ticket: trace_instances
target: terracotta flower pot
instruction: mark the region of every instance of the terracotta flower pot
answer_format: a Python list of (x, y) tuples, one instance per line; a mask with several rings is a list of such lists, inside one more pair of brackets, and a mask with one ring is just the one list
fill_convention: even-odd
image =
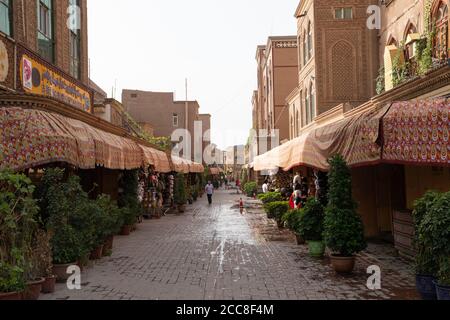
[(100, 245), (91, 252), (90, 259), (93, 260), (100, 260), (103, 256), (103, 245)]
[(104, 244), (103, 249), (104, 253), (108, 251), (112, 251), (113, 249), (114, 240), (114, 236), (111, 236), (107, 238)]
[(17, 301), (22, 300), (22, 293), (17, 292), (5, 293), (1, 293), (0, 291), (0, 301)]
[(40, 278), (42, 279), (37, 279), (33, 281), (29, 281), (25, 290), (23, 294), (23, 299), (25, 300), (29, 300), (34, 301), (39, 299), (40, 294), (42, 290), (42, 285), (45, 281), (45, 278)]
[(120, 235), (125, 236), (129, 236), (131, 233), (131, 228), (133, 228), (129, 225), (124, 225), (121, 230)]
[(306, 243), (304, 238), (300, 235), (296, 234), (296, 238), (298, 246), (299, 245), (304, 245)]
[(70, 276), (67, 272), (67, 270), (70, 266), (77, 265), (77, 262), (72, 262), (74, 263), (67, 264), (53, 265), (53, 273), (56, 277), (57, 282), (59, 283), (63, 283), (67, 281), (67, 280)]
[(180, 214), (185, 212), (185, 205), (178, 205), (178, 207), (177, 205), (178, 211)]
[(52, 275), (54, 276), (48, 277), (46, 277), (45, 280), (42, 285), (42, 289), (41, 291), (42, 293), (47, 294), (54, 293), (55, 291), (56, 280), (56, 276)]
[(352, 273), (355, 267), (356, 257), (354, 256), (348, 257), (336, 255), (331, 255), (330, 257), (331, 263), (334, 269), (337, 273), (343, 274), (347, 274)]

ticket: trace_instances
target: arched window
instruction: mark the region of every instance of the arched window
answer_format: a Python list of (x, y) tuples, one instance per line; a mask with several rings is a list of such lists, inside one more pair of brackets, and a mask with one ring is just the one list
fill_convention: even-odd
[(309, 107), (309, 100), (308, 89), (305, 89), (305, 103), (306, 119), (306, 125), (310, 123), (310, 122), (309, 118), (310, 120)]
[(315, 97), (315, 91), (313, 83), (311, 81), (309, 90), (310, 94), (310, 113), (311, 117), (310, 122), (311, 122), (316, 118), (316, 114)]
[(303, 39), (303, 65), (305, 66), (307, 64), (308, 60), (308, 51), (307, 40), (307, 36), (306, 32), (304, 32)]
[(300, 104), (301, 120), (301, 127), (304, 127), (306, 125), (304, 107), (303, 95), (303, 91), (300, 91), (300, 96), (299, 94), (300, 100)]
[(432, 28), (435, 32), (435, 36), (433, 42), (434, 48), (433, 53), (433, 57), (440, 60), (446, 60), (448, 56), (447, 51), (448, 43), (447, 45), (448, 37), (448, 7), (446, 3), (442, 0), (438, 0), (432, 8), (432, 18), (431, 20), (432, 24)]
[(308, 27), (308, 37), (307, 35), (308, 41), (307, 39), (308, 45), (308, 60), (312, 58), (313, 53), (313, 49), (312, 28), (311, 22), (309, 22)]

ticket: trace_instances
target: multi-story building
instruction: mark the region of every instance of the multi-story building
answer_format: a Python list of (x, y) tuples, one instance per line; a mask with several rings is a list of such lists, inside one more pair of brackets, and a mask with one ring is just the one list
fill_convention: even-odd
[[(37, 1), (1, 1), (0, 6), (1, 19), (0, 24), (0, 40), (2, 67), (0, 71), (0, 87), (9, 91), (22, 92), (51, 97), (92, 113), (93, 97), (88, 74), (87, 0), (64, 0), (60, 1), (44, 0)], [(16, 68), (15, 60), (18, 64)]]
[[(203, 153), (208, 144), (203, 138), (211, 127), (211, 116), (207, 114), (199, 114), (200, 104), (196, 101), (174, 101), (174, 93), (156, 92), (151, 92), (132, 90), (123, 90), (122, 95), (122, 102), (126, 111), (143, 127), (150, 125), (153, 129), (154, 136), (159, 137), (171, 137), (174, 132), (179, 129), (187, 129), (191, 135), (191, 158), (199, 160), (198, 157), (203, 158)], [(202, 127), (201, 135), (194, 135), (196, 123), (200, 123)], [(200, 143), (201, 149), (197, 150), (194, 147), (196, 142)]]
[(298, 57), (299, 65), (298, 84), (285, 102), (290, 111), (289, 121), (290, 139), (297, 137), (302, 129), (312, 123), (316, 117), (341, 104), (345, 104), (350, 108), (355, 107), (369, 100), (375, 93), (375, 79), (378, 73), (379, 65), (377, 54), (377, 31), (367, 28), (367, 10), (370, 5), (378, 3), (374, 0), (301, 0), (295, 14), (297, 21)]

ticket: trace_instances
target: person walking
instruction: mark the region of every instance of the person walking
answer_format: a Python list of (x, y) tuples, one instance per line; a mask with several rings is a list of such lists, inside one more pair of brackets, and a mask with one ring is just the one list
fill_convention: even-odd
[(209, 205), (212, 205), (212, 199), (214, 192), (214, 187), (210, 180), (205, 188), (205, 191), (207, 195)]

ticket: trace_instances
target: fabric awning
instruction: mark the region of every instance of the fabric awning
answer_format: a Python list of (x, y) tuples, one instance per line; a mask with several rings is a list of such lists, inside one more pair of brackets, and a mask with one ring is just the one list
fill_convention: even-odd
[(219, 168), (210, 168), (210, 174), (214, 176), (216, 176), (220, 175), (220, 171)]
[(329, 170), (328, 160), (333, 156), (338, 154), (342, 155), (347, 162), (349, 166), (359, 166), (376, 163), (380, 161), (382, 148), (377, 142), (380, 137), (380, 130), (381, 120), (388, 110), (390, 105), (386, 105), (382, 107), (374, 107), (348, 116), (341, 120), (325, 125), (313, 129), (305, 135), (293, 141), (290, 145), (293, 148), (291, 152), (291, 158), (288, 164), (284, 169), (287, 171), (297, 166), (303, 165), (322, 170)]
[[(0, 137), (1, 141), (0, 150), (0, 169), (23, 170), (35, 166), (43, 165), (54, 162), (65, 162), (83, 169), (95, 168), (95, 151), (93, 141), (89, 139), (89, 135), (83, 132), (79, 137), (74, 136), (72, 131), (62, 116), (36, 110), (26, 110), (19, 108), (0, 108)], [(81, 147), (77, 144), (80, 143)]]
[(195, 162), (172, 155), (172, 162), (174, 171), (178, 173), (182, 173), (186, 174), (191, 173), (203, 173), (204, 171), (204, 167), (202, 164), (196, 163)]
[(414, 101), (400, 102), (394, 103), (383, 120), (383, 162), (405, 164), (448, 165), (450, 165), (450, 101), (444, 98), (436, 99)]
[(65, 162), (82, 169), (94, 169), (97, 165), (114, 170), (128, 170), (140, 168), (143, 163), (143, 153), (140, 145), (128, 138), (118, 136), (95, 128), (81, 121), (73, 119), (57, 114), (39, 110), (2, 107), (0, 111), (0, 132), (1, 136), (0, 155), (0, 169), (8, 168), (14, 170), (20, 170), (56, 162)]
[(274, 149), (263, 155), (256, 157), (254, 163), (254, 167), (256, 171), (273, 170), (280, 168), (288, 171), (297, 166), (306, 166), (326, 171), (329, 168), (328, 159), (337, 154), (341, 154), (346, 160), (350, 166), (359, 166), (380, 161), (382, 148), (377, 142), (380, 137), (380, 131), (381, 119), (389, 109), (389, 104), (383, 107), (371, 108), (354, 113), (338, 121), (320, 126), (314, 126), (306, 129), (299, 137), (288, 142)]
[(141, 148), (143, 153), (143, 162), (144, 166), (153, 166), (157, 172), (164, 173), (168, 173), (172, 171), (168, 157), (166, 153), (162, 151), (152, 148), (140, 145)]
[(293, 140), (289, 142), (277, 147), (266, 153), (262, 155), (258, 156), (254, 158), (253, 167), (255, 171), (276, 170), (274, 169), (283, 168), (287, 165), (290, 158), (290, 153), (292, 149), (291, 144), (295, 141)]

